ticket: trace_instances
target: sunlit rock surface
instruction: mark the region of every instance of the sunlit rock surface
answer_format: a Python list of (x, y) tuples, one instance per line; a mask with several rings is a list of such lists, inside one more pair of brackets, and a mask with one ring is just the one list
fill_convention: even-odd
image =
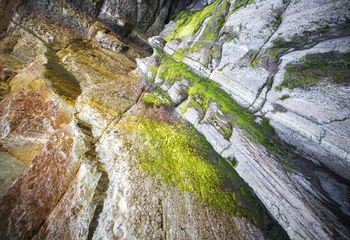
[[(13, 47), (4, 49), (1, 55), (4, 66), (13, 73), (5, 79), (9, 88), (0, 104), (1, 118), (1, 180), (1, 217), (5, 220), (0, 223), (1, 234), (7, 239), (84, 239), (145, 238), (168, 239), (210, 238), (216, 235), (231, 239), (261, 239), (280, 236), (285, 237), (285, 233), (268, 214), (260, 202), (238, 176), (232, 199), (232, 206), (243, 206), (230, 213), (218, 208), (193, 193), (182, 190), (176, 185), (164, 182), (162, 178), (151, 175), (139, 166), (144, 157), (133, 154), (136, 150), (147, 151), (147, 145), (138, 134), (144, 136), (142, 131), (131, 134), (124, 127), (135, 116), (176, 126), (182, 121), (171, 108), (143, 104), (142, 98), (146, 88), (139, 79), (132, 53), (117, 53), (99, 43), (97, 39), (92, 40), (49, 22), (43, 18), (26, 20), (12, 25), (12, 31), (4, 41), (19, 41)], [(59, 31), (65, 31), (65, 39), (55, 37)], [(251, 193), (240, 193), (241, 188)], [(253, 213), (260, 213), (253, 218)]]
[(0, 239), (304, 239), (350, 239), (349, 133), (349, 10), (347, 1), (291, 0), (144, 1), (100, 0), (66, 1), (0, 1), (1, 7), (0, 40)]
[[(157, 86), (167, 93), (177, 106), (177, 112), (194, 125), (221, 155), (227, 159), (236, 159), (238, 163), (236, 169), (242, 178), (249, 184), (292, 239), (329, 239), (338, 238), (347, 239), (349, 235), (349, 223), (346, 219), (349, 215), (349, 150), (348, 118), (349, 105), (348, 88), (349, 79), (348, 64), (349, 60), (347, 20), (350, 14), (343, 1), (273, 1), (217, 1), (198, 12), (192, 13), (184, 12), (176, 19), (168, 24), (160, 35), (167, 42), (163, 50), (158, 48), (161, 40), (155, 41), (156, 37), (150, 39), (150, 43), (159, 53), (164, 52), (167, 56), (157, 54), (146, 59), (139, 60), (138, 65), (151, 86)], [(172, 91), (185, 81), (190, 82), (183, 91)], [(325, 182), (332, 183), (333, 194)], [(334, 192), (342, 192), (342, 196), (335, 197)], [(295, 146), (286, 145), (282, 140)], [(270, 129), (271, 125), (275, 129), (276, 133)], [(214, 100), (220, 107), (212, 104)]]

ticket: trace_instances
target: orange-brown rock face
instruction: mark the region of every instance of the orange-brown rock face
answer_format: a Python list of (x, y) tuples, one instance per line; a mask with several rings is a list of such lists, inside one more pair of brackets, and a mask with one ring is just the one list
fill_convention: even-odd
[(27, 239), (33, 236), (51, 212), (68, 188), (75, 175), (80, 163), (80, 159), (78, 159), (72, 154), (73, 150), (74, 140), (68, 128), (55, 132), (51, 137), (43, 150), (39, 155), (35, 157), (29, 168), (25, 170), (23, 174), (0, 200), (0, 213), (2, 220), (0, 224), (0, 230), (3, 238), (10, 239)]
[(22, 91), (10, 95), (0, 102), (1, 130), (0, 134), (1, 138), (0, 142), (3, 148), (7, 149), (7, 151), (25, 164), (28, 165), (37, 154), (41, 152), (42, 149), (46, 144), (52, 134), (58, 129), (62, 128), (70, 122), (71, 120), (68, 114), (66, 114), (51, 101), (45, 98), (37, 92)]

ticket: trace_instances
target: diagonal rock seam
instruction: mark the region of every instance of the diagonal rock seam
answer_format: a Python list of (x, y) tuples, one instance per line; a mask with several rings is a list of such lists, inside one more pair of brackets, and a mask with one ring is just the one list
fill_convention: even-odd
[(109, 179), (108, 174), (105, 169), (104, 164), (100, 161), (95, 149), (95, 141), (91, 130), (91, 126), (79, 119), (78, 120), (78, 126), (82, 131), (89, 143), (89, 150), (85, 153), (85, 157), (91, 161), (93, 161), (97, 167), (98, 171), (101, 175), (99, 179), (92, 198), (91, 203), (95, 206), (94, 213), (88, 228), (88, 235), (87, 239), (89, 240), (93, 239), (93, 236), (98, 225), (99, 218), (101, 213), (103, 209), (104, 202), (106, 198), (109, 185)]

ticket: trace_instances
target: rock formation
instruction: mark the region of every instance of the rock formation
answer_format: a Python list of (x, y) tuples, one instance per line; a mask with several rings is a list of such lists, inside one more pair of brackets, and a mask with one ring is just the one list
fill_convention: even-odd
[(189, 1), (59, 0), (55, 1), (41, 0), (14, 1), (0, 0), (0, 120), (0, 239), (289, 239), (350, 239), (350, 48), (350, 2), (342, 0), (197, 0)]

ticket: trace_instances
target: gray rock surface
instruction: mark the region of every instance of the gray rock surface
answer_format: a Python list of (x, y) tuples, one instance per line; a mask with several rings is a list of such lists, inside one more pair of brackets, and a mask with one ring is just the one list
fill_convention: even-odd
[[(257, 1), (228, 13), (215, 43), (220, 46), (221, 57), (217, 66), (205, 61), (203, 57), (208, 51), (205, 46), (195, 52), (185, 51), (198, 42), (203, 41), (201, 37), (203, 26), (207, 25), (215, 15), (210, 16), (203, 22), (202, 26), (194, 36), (170, 41), (165, 45), (165, 53), (172, 55), (181, 49), (185, 49), (184, 57), (182, 61), (200, 76), (206, 77), (218, 83), (238, 104), (270, 119), (278, 134), (285, 140), (324, 164), (341, 176), (349, 179), (349, 135), (343, 128), (348, 128), (349, 106), (350, 102), (347, 83), (334, 86), (323, 85), (309, 89), (296, 88), (292, 90), (284, 89), (280, 92), (273, 89), (282, 83), (285, 76), (284, 67), (289, 63), (295, 63), (298, 59), (310, 54), (325, 53), (330, 52), (349, 53), (347, 36), (349, 32), (347, 22), (350, 16), (348, 4), (343, 1), (281, 1), (277, 0)], [(164, 36), (175, 26), (172, 22), (160, 35)], [(275, 104), (281, 105), (285, 111), (274, 111)], [(280, 100), (283, 95), (290, 97), (284, 101)], [(231, 4), (231, 10), (236, 5)]]
[[(271, 124), (280, 132), (282, 138), (308, 153), (345, 178), (349, 179), (350, 160), (349, 147), (349, 133), (346, 129), (350, 126), (348, 119), (350, 115), (349, 86), (338, 85), (322, 86), (316, 86), (306, 90), (302, 89), (275, 91), (275, 87), (283, 83), (283, 77), (286, 73), (286, 64), (297, 61), (310, 54), (317, 54), (330, 52), (347, 53), (350, 51), (349, 47), (350, 41), (349, 37), (345, 37), (323, 41), (310, 49), (295, 51), (281, 57), (281, 62), (275, 75), (271, 91), (267, 95), (265, 105), (261, 111), (271, 120)], [(273, 104), (280, 104), (285, 110), (281, 112), (273, 111)], [(280, 98), (287, 93), (291, 97), (283, 101)]]
[[(29, 0), (20, 6), (20, 1), (0, 1), (0, 6), (8, 5), (8, 13), (1, 7), (0, 34), (0, 213), (0, 235), (7, 239), (29, 238), (40, 239), (265, 239), (285, 239), (281, 226), (291, 239), (335, 239), (346, 240), (350, 238), (350, 88), (349, 84), (350, 48), (350, 2), (345, 0), (197, 0), (193, 1), (99, 0), (68, 1)], [(256, 221), (240, 214), (232, 215), (205, 204), (189, 192), (185, 192), (148, 173), (141, 166), (142, 154), (151, 151), (148, 144), (155, 139), (138, 128), (128, 129), (134, 118), (140, 117), (181, 126), (179, 116), (195, 127), (227, 162), (228, 170), (236, 172), (252, 189), (256, 212), (263, 212), (262, 216), (270, 225), (251, 224)], [(179, 26), (178, 19), (172, 19), (174, 12), (187, 8), (182, 16), (189, 17), (183, 24), (189, 24), (185, 32), (194, 32), (175, 39), (168, 38)], [(168, 96), (173, 105), (143, 104), (143, 96), (153, 90)], [(169, 74), (160, 74), (168, 68), (161, 65), (166, 56), (185, 64)], [(216, 7), (199, 22), (189, 21), (192, 15), (205, 10), (211, 3)], [(174, 76), (186, 71), (186, 67), (201, 78), (191, 78), (188, 72), (177, 80)], [(156, 50), (152, 56), (145, 58), (148, 38), (150, 46)], [(197, 89), (190, 89), (197, 80)], [(232, 107), (236, 113), (227, 112)], [(242, 196), (245, 191), (238, 187)]]
[[(252, 219), (228, 213), (201, 201), (191, 192), (183, 191), (176, 185), (170, 185), (159, 178), (149, 174), (140, 167), (141, 156), (133, 152), (141, 150), (146, 153), (148, 146), (142, 139), (144, 132), (138, 130), (132, 134), (125, 128), (135, 116), (177, 124), (179, 120), (174, 111), (169, 108), (148, 106), (141, 101), (144, 90), (137, 73), (135, 61), (123, 51), (119, 52), (93, 37), (88, 39), (73, 31), (40, 18), (34, 19), (26, 18), (19, 24), (14, 24), (8, 37), (16, 36), (13, 48), (0, 53), (1, 64), (12, 70), (14, 76), (7, 79), (11, 88), (0, 103), (0, 188), (0, 228), (1, 238), (12, 239), (151, 239), (209, 239), (214, 236), (227, 239), (266, 239), (266, 230), (254, 225)], [(174, 98), (181, 102), (189, 82), (185, 79), (175, 87), (169, 90)], [(267, 224), (280, 228), (267, 214), (259, 201), (254, 198), (254, 208), (262, 212), (262, 219), (268, 218)], [(102, 29), (90, 27), (90, 36), (104, 37)], [(158, 63), (138, 60), (143, 71), (150, 71), (148, 65)], [(62, 33), (66, 38), (59, 38)]]
[[(313, 56), (344, 56), (349, 53), (349, 30), (347, 26), (350, 13), (347, 2), (341, 1), (277, 1), (256, 1), (236, 9), (236, 5), (231, 0), (231, 11), (227, 12), (224, 23), (213, 43), (209, 41), (202, 45), (206, 26), (210, 26), (210, 19), (218, 15), (215, 11), (204, 20), (193, 35), (168, 41), (164, 48), (165, 53), (184, 63), (196, 74), (215, 82), (243, 108), (255, 113), (257, 120), (263, 116), (270, 120), (271, 125), (282, 140), (294, 146), (295, 150), (287, 149), (281, 151), (292, 151), (292, 156), (281, 158), (270, 154), (266, 148), (253, 141), (238, 127), (233, 126), (231, 134), (228, 138), (223, 129), (230, 126), (220, 110), (209, 104), (208, 109), (203, 109), (197, 105), (191, 107), (192, 96), (184, 100), (177, 108), (177, 112), (198, 129), (221, 155), (228, 159), (236, 159), (238, 163), (235, 168), (243, 179), (249, 184), (292, 239), (347, 239), (350, 233), (346, 219), (348, 215), (349, 183), (350, 130), (349, 113), (350, 105), (348, 76), (344, 82), (334, 83), (333, 77), (319, 77), (314, 85), (305, 88), (299, 83), (294, 88), (285, 86), (287, 80), (291, 75), (291, 66), (299, 66)], [(176, 22), (171, 22), (160, 35), (165, 38), (176, 29)], [(167, 78), (154, 83), (160, 84), (163, 90), (171, 89), (172, 85), (167, 85)], [(220, 58), (216, 58), (209, 52), (213, 45), (218, 49)], [(292, 170), (285, 167), (285, 163), (291, 164)], [(197, 44), (201, 44), (201, 48), (192, 48)], [(333, 207), (334, 204), (338, 206), (336, 212)], [(162, 78), (156, 75), (155, 79)], [(332, 59), (327, 64), (332, 64)]]

